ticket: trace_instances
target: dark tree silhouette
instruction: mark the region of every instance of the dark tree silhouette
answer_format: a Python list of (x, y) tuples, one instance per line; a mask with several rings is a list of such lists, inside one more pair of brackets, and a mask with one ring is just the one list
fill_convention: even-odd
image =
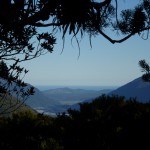
[(29, 96), (34, 94), (34, 88), (30, 86), (27, 86), (22, 80), (24, 75), (28, 72), (26, 69), (22, 68), (21, 67), (17, 65), (17, 63), (14, 64), (8, 67), (4, 61), (1, 61), (0, 64), (0, 114), (6, 114), (14, 111), (24, 104), (24, 103)]
[[(101, 2), (92, 0), (75, 0), (77, 1), (59, 0), (16, 0), (13, 1), (9, 0), (1, 0), (0, 9), (1, 28), (6, 31), (10, 31), (18, 37), (18, 33), (23, 33), (26, 26), (35, 27), (46, 27), (51, 26), (57, 29), (61, 29), (63, 32), (63, 36), (68, 30), (70, 34), (76, 35), (79, 31), (82, 33), (86, 32), (92, 35), (96, 33), (102, 35), (111, 42), (114, 43), (118, 42), (122, 42), (126, 40), (137, 33), (140, 33), (146, 30), (148, 31), (150, 27), (149, 19), (150, 11), (150, 1), (148, 0), (139, 1), (135, 2), (136, 4), (135, 8), (131, 9), (122, 10), (121, 12), (118, 11), (119, 7), (120, 7), (117, 0), (113, 1), (114, 0), (105, 0)], [(109, 37), (109, 35), (105, 34), (103, 30), (107, 28), (112, 28), (121, 32), (125, 37), (119, 40), (114, 40)]]
[[(144, 38), (142, 33), (146, 33), (147, 30), (146, 39), (148, 37), (150, 26), (149, 15), (150, 17), (150, 0), (146, 0), (140, 1), (135, 2), (135, 7), (131, 9), (120, 10), (120, 6), (117, 0), (106, 0), (102, 1), (86, 0), (77, 0), (75, 1), (61, 0), (7, 0), (6, 1), (2, 0), (0, 2), (0, 28), (1, 32), (0, 41), (0, 59), (10, 60), (21, 61), (29, 60), (40, 56), (48, 51), (53, 52), (53, 47), (56, 42), (55, 34), (58, 30), (62, 31), (62, 36), (64, 40), (66, 33), (70, 33), (74, 38), (75, 36), (78, 43), (77, 33), (81, 33), (82, 38), (84, 33), (87, 33), (91, 39), (92, 36), (101, 35), (112, 43), (120, 43), (128, 39), (138, 33), (142, 38)], [(111, 38), (106, 29), (110, 30), (112, 29), (115, 34), (120, 32), (120, 39), (115, 39)], [(41, 27), (46, 27), (48, 32), (46, 33), (41, 33), (37, 31)], [(34, 41), (39, 43), (38, 44), (34, 44), (33, 40)], [(18, 55), (22, 55), (21, 59)]]
[(145, 81), (150, 82), (150, 67), (148, 63), (144, 60), (140, 60), (139, 63), (140, 66), (142, 70), (142, 72), (144, 72), (143, 76), (142, 74), (142, 79)]
[[(135, 2), (135, 7), (131, 9), (120, 10), (120, 6), (117, 0), (106, 0), (102, 1), (86, 0), (78, 0), (74, 1), (62, 0), (0, 0), (0, 29), (1, 33), (0, 40), (0, 60), (13, 60), (18, 62), (33, 59), (48, 52), (52, 52), (56, 42), (55, 33), (60, 30), (62, 33), (62, 38), (65, 39), (66, 32), (67, 33), (71, 34), (76, 40), (78, 44), (77, 34), (81, 33), (81, 38), (85, 33), (89, 34), (90, 41), (92, 36), (102, 36), (108, 40), (112, 43), (120, 43), (128, 39), (136, 34), (140, 35), (143, 39), (143, 35), (147, 30), (146, 39), (148, 37), (150, 26), (149, 15), (150, 17), (150, 0), (146, 0), (140, 1)], [(108, 30), (113, 30), (113, 33), (120, 33), (120, 39), (115, 39), (111, 38), (107, 31)], [(40, 33), (38, 29), (44, 26), (47, 30), (47, 33)]]
[(8, 79), (9, 75), (9, 70), (5, 62), (3, 61), (1, 61), (0, 64), (0, 77), (4, 79)]

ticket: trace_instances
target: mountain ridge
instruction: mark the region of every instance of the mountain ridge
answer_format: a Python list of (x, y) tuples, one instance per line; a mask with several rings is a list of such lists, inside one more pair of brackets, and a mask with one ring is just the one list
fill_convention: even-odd
[(56, 100), (61, 101), (83, 101), (84, 99), (96, 97), (102, 94), (103, 93), (107, 93), (111, 91), (111, 90), (108, 89), (104, 90), (106, 89), (102, 90), (93, 90), (77, 89), (73, 89), (66, 87), (62, 88), (60, 88), (52, 89), (44, 91), (43, 92), (45, 96), (50, 97), (55, 100), (58, 101)]
[(114, 95), (123, 96), (127, 99), (131, 98), (135, 98), (136, 100), (140, 102), (144, 102), (145, 103), (150, 101), (150, 84), (149, 82), (145, 82), (142, 78), (143, 77), (139, 77), (135, 79), (120, 87), (115, 90), (110, 92), (108, 95)]

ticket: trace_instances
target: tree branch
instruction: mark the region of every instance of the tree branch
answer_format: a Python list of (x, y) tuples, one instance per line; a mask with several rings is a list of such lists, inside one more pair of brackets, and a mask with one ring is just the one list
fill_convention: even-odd
[(121, 43), (125, 41), (135, 34), (136, 33), (132, 33), (123, 38), (119, 40), (114, 40), (107, 35), (102, 31), (99, 29), (98, 28), (98, 32), (105, 38), (113, 44), (117, 43)]

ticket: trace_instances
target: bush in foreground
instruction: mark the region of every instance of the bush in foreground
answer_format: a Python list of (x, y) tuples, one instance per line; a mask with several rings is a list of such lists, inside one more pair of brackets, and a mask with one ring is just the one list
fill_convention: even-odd
[(149, 144), (150, 142), (150, 103), (142, 104), (133, 99), (125, 100), (124, 97), (114, 96), (107, 96), (103, 95), (95, 99), (93, 102), (80, 104), (80, 110), (68, 110), (69, 115), (64, 113), (59, 115), (55, 118), (39, 114), (36, 114), (32, 112), (16, 113), (15, 112), (11, 118), (0, 117), (0, 149), (6, 149), (10, 150), (14, 149), (29, 150), (33, 149), (40, 150), (72, 150), (79, 149), (95, 150), (99, 149), (106, 150), (113, 150), (120, 149), (124, 150), (129, 149), (143, 149), (150, 148)]

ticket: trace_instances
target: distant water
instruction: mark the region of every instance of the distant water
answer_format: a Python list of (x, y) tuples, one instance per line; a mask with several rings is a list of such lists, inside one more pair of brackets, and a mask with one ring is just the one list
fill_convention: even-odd
[(68, 87), (66, 88), (77, 89), (92, 90), (98, 91), (99, 90), (108, 89), (112, 89), (113, 90), (119, 88), (116, 86), (61, 86), (63, 85), (59, 86), (42, 86), (38, 85), (40, 86), (34, 86), (37, 88), (41, 91), (49, 90), (50, 89), (63, 88)]

